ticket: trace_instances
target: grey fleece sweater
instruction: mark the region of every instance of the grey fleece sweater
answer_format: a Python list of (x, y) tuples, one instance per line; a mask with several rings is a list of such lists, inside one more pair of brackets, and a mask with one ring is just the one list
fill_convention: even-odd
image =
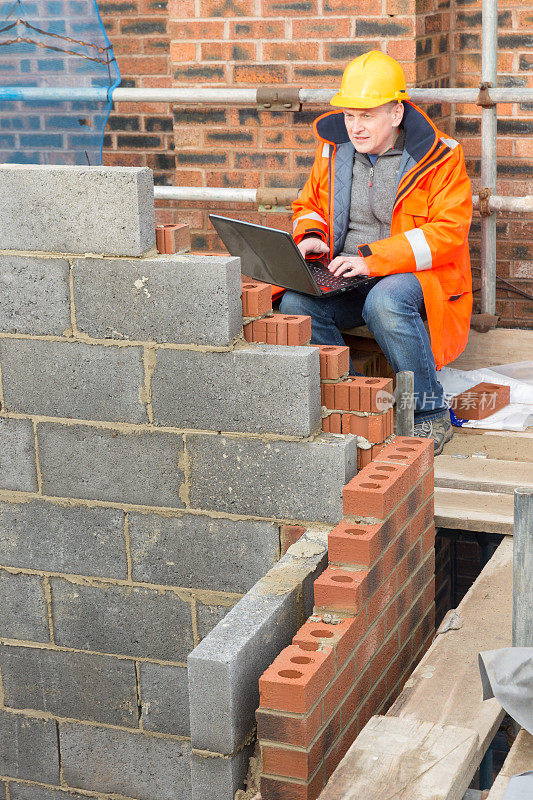
[(349, 227), (341, 255), (357, 255), (359, 245), (371, 243), (389, 236), (398, 177), (405, 136), (401, 128), (393, 147), (377, 158), (373, 167), (367, 155), (355, 151), (353, 168)]

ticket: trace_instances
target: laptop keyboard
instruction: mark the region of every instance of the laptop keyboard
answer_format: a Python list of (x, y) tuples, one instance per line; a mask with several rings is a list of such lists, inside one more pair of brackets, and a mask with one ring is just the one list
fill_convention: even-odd
[(347, 278), (340, 276), (336, 277), (327, 270), (325, 263), (320, 260), (306, 259), (306, 263), (314, 279), (321, 288), (336, 289), (340, 289), (344, 287), (351, 287), (361, 282), (362, 277), (358, 276)]

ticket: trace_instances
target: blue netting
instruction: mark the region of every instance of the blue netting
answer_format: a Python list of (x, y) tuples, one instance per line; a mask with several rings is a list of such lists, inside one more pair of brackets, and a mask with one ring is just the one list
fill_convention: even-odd
[(0, 163), (101, 165), (104, 128), (111, 108), (111, 92), (120, 82), (119, 70), (95, 0), (12, 0), (5, 2), (0, 1)]

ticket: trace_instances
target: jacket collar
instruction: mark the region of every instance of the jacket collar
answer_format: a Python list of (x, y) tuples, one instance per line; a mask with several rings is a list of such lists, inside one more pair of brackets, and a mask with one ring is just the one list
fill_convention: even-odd
[[(431, 121), (422, 110), (409, 101), (404, 101), (404, 115), (402, 124), (405, 135), (404, 149), (414, 162), (420, 162), (434, 145), (439, 136), (437, 129)], [(343, 113), (334, 111), (325, 114), (315, 120), (314, 126), (317, 137), (330, 144), (339, 145), (350, 141), (345, 125)], [(395, 146), (399, 143), (397, 139)]]

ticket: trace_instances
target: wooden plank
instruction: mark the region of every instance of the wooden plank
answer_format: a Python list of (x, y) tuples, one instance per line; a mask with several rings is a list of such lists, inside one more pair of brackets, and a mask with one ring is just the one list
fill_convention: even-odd
[(464, 459), (442, 454), (435, 459), (435, 486), (448, 488), (503, 493), (512, 493), (516, 487), (533, 488), (533, 462), (524, 463), (513, 461), (468, 457)]
[[(504, 714), (503, 709), (494, 698), (483, 702), (477, 659), (479, 651), (508, 647), (511, 642), (513, 559), (512, 540), (506, 537), (456, 610), (461, 625), (437, 636), (385, 717), (397, 721), (382, 723), (383, 717), (374, 717), (354, 743), (333, 775), (321, 796), (321, 800), (437, 800), (461, 800)], [(454, 738), (456, 750), (449, 749), (453, 744), (448, 735), (451, 730), (457, 731)], [(439, 770), (438, 753), (444, 767)]]
[(513, 532), (513, 495), (504, 493), (492, 493), (469, 490), (464, 490), (435, 487), (435, 526), (440, 527), (504, 534), (512, 536)]
[(479, 333), (471, 328), (466, 348), (459, 357), (447, 366), (464, 370), (468, 370), (530, 360), (533, 349), (533, 330), (511, 329), (497, 328), (485, 333)]
[(533, 462), (533, 430), (530, 428), (525, 431), (494, 431), (466, 428), (455, 428), (452, 440), (445, 445), (445, 455), (452, 455), (457, 454), (470, 456), (475, 454), (480, 457), (484, 456), (493, 459), (500, 459), (510, 461)]
[(446, 800), (452, 795), (461, 798), (466, 788), (462, 776), (458, 776), (457, 763), (474, 761), (479, 744), (477, 733), (473, 730), (384, 716), (375, 716), (367, 723), (321, 794), (320, 800), (379, 800), (421, 800), (426, 797), (435, 800)]
[(521, 729), (507, 756), (502, 768), (498, 774), (488, 795), (487, 800), (502, 800), (510, 779), (514, 775), (533, 770), (533, 736), (523, 729)]

